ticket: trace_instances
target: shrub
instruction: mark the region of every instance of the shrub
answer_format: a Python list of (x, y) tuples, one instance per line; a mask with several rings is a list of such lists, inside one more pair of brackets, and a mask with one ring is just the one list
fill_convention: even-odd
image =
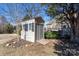
[(49, 31), (51, 32), (46, 32), (44, 33), (44, 37), (47, 39), (58, 39), (59, 37), (59, 33), (56, 31)]
[(9, 23), (8, 22), (5, 26), (5, 31), (3, 32), (8, 33), (13, 33), (14, 29), (12, 25)]
[(52, 39), (52, 32), (46, 32), (45, 34), (45, 38)]

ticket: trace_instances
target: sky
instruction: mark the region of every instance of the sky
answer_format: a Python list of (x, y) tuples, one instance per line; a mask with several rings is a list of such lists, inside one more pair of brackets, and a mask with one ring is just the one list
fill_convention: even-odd
[[(9, 22), (13, 24), (15, 24), (15, 20), (17, 16), (17, 19), (23, 19), (23, 17), (29, 12), (25, 12), (25, 8), (29, 8), (28, 9), (34, 4), (30, 4), (28, 3), (26, 4), (25, 5), (25, 6), (21, 4), (17, 4), (17, 8), (16, 9), (16, 4), (0, 4), (0, 16), (3, 16), (7, 18), (5, 19)], [(45, 23), (46, 24), (50, 19), (49, 15), (48, 17), (47, 15), (48, 14), (46, 14), (44, 9), (48, 8), (46, 7), (42, 7), (40, 10), (42, 11), (38, 13), (40, 14), (37, 15), (39, 15), (44, 19)], [(37, 8), (40, 8), (40, 4), (35, 4), (36, 9)], [(34, 13), (34, 12), (33, 11), (33, 13)]]

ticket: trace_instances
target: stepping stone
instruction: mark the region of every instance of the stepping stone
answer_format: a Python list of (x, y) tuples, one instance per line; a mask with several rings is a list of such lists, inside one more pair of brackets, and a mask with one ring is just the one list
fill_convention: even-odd
[(40, 43), (44, 45), (45, 45), (51, 41), (45, 39), (41, 39), (41, 40), (36, 41)]

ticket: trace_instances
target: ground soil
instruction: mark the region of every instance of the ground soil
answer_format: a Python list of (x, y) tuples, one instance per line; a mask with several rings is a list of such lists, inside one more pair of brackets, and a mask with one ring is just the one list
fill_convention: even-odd
[[(7, 55), (12, 56), (27, 56), (25, 55), (34, 56), (46, 56), (57, 55), (53, 52), (55, 52), (54, 46), (55, 40), (53, 40), (51, 41), (50, 39), (48, 43), (44, 45), (40, 43), (36, 42), (36, 43), (29, 42), (24, 40), (18, 40), (16, 39), (16, 35), (14, 34), (1, 34), (0, 37), (0, 41), (1, 39), (0, 44), (1, 42), (0, 47), (0, 55), (7, 56)], [(10, 44), (7, 46), (5, 45)], [(56, 40), (56, 42), (57, 42), (57, 41)], [(14, 42), (14, 43), (13, 44), (13, 42)]]
[(79, 54), (79, 44), (71, 42), (68, 41), (70, 40), (65, 39), (67, 40), (63, 39), (64, 40), (58, 39), (50, 39), (42, 40), (38, 42), (32, 43), (34, 42), (30, 42), (20, 39), (18, 41), (17, 35), (15, 34), (0, 34), (0, 55), (3, 56), (78, 56)]

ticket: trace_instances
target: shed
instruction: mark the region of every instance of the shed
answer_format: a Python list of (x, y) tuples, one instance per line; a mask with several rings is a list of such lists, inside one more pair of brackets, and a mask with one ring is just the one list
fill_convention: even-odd
[(36, 17), (36, 18), (25, 21), (21, 23), (22, 27), (21, 35), (21, 39), (23, 39), (27, 41), (34, 42), (38, 41), (39, 40), (44, 39), (44, 27), (43, 29), (44, 25), (44, 20), (40, 17)]

